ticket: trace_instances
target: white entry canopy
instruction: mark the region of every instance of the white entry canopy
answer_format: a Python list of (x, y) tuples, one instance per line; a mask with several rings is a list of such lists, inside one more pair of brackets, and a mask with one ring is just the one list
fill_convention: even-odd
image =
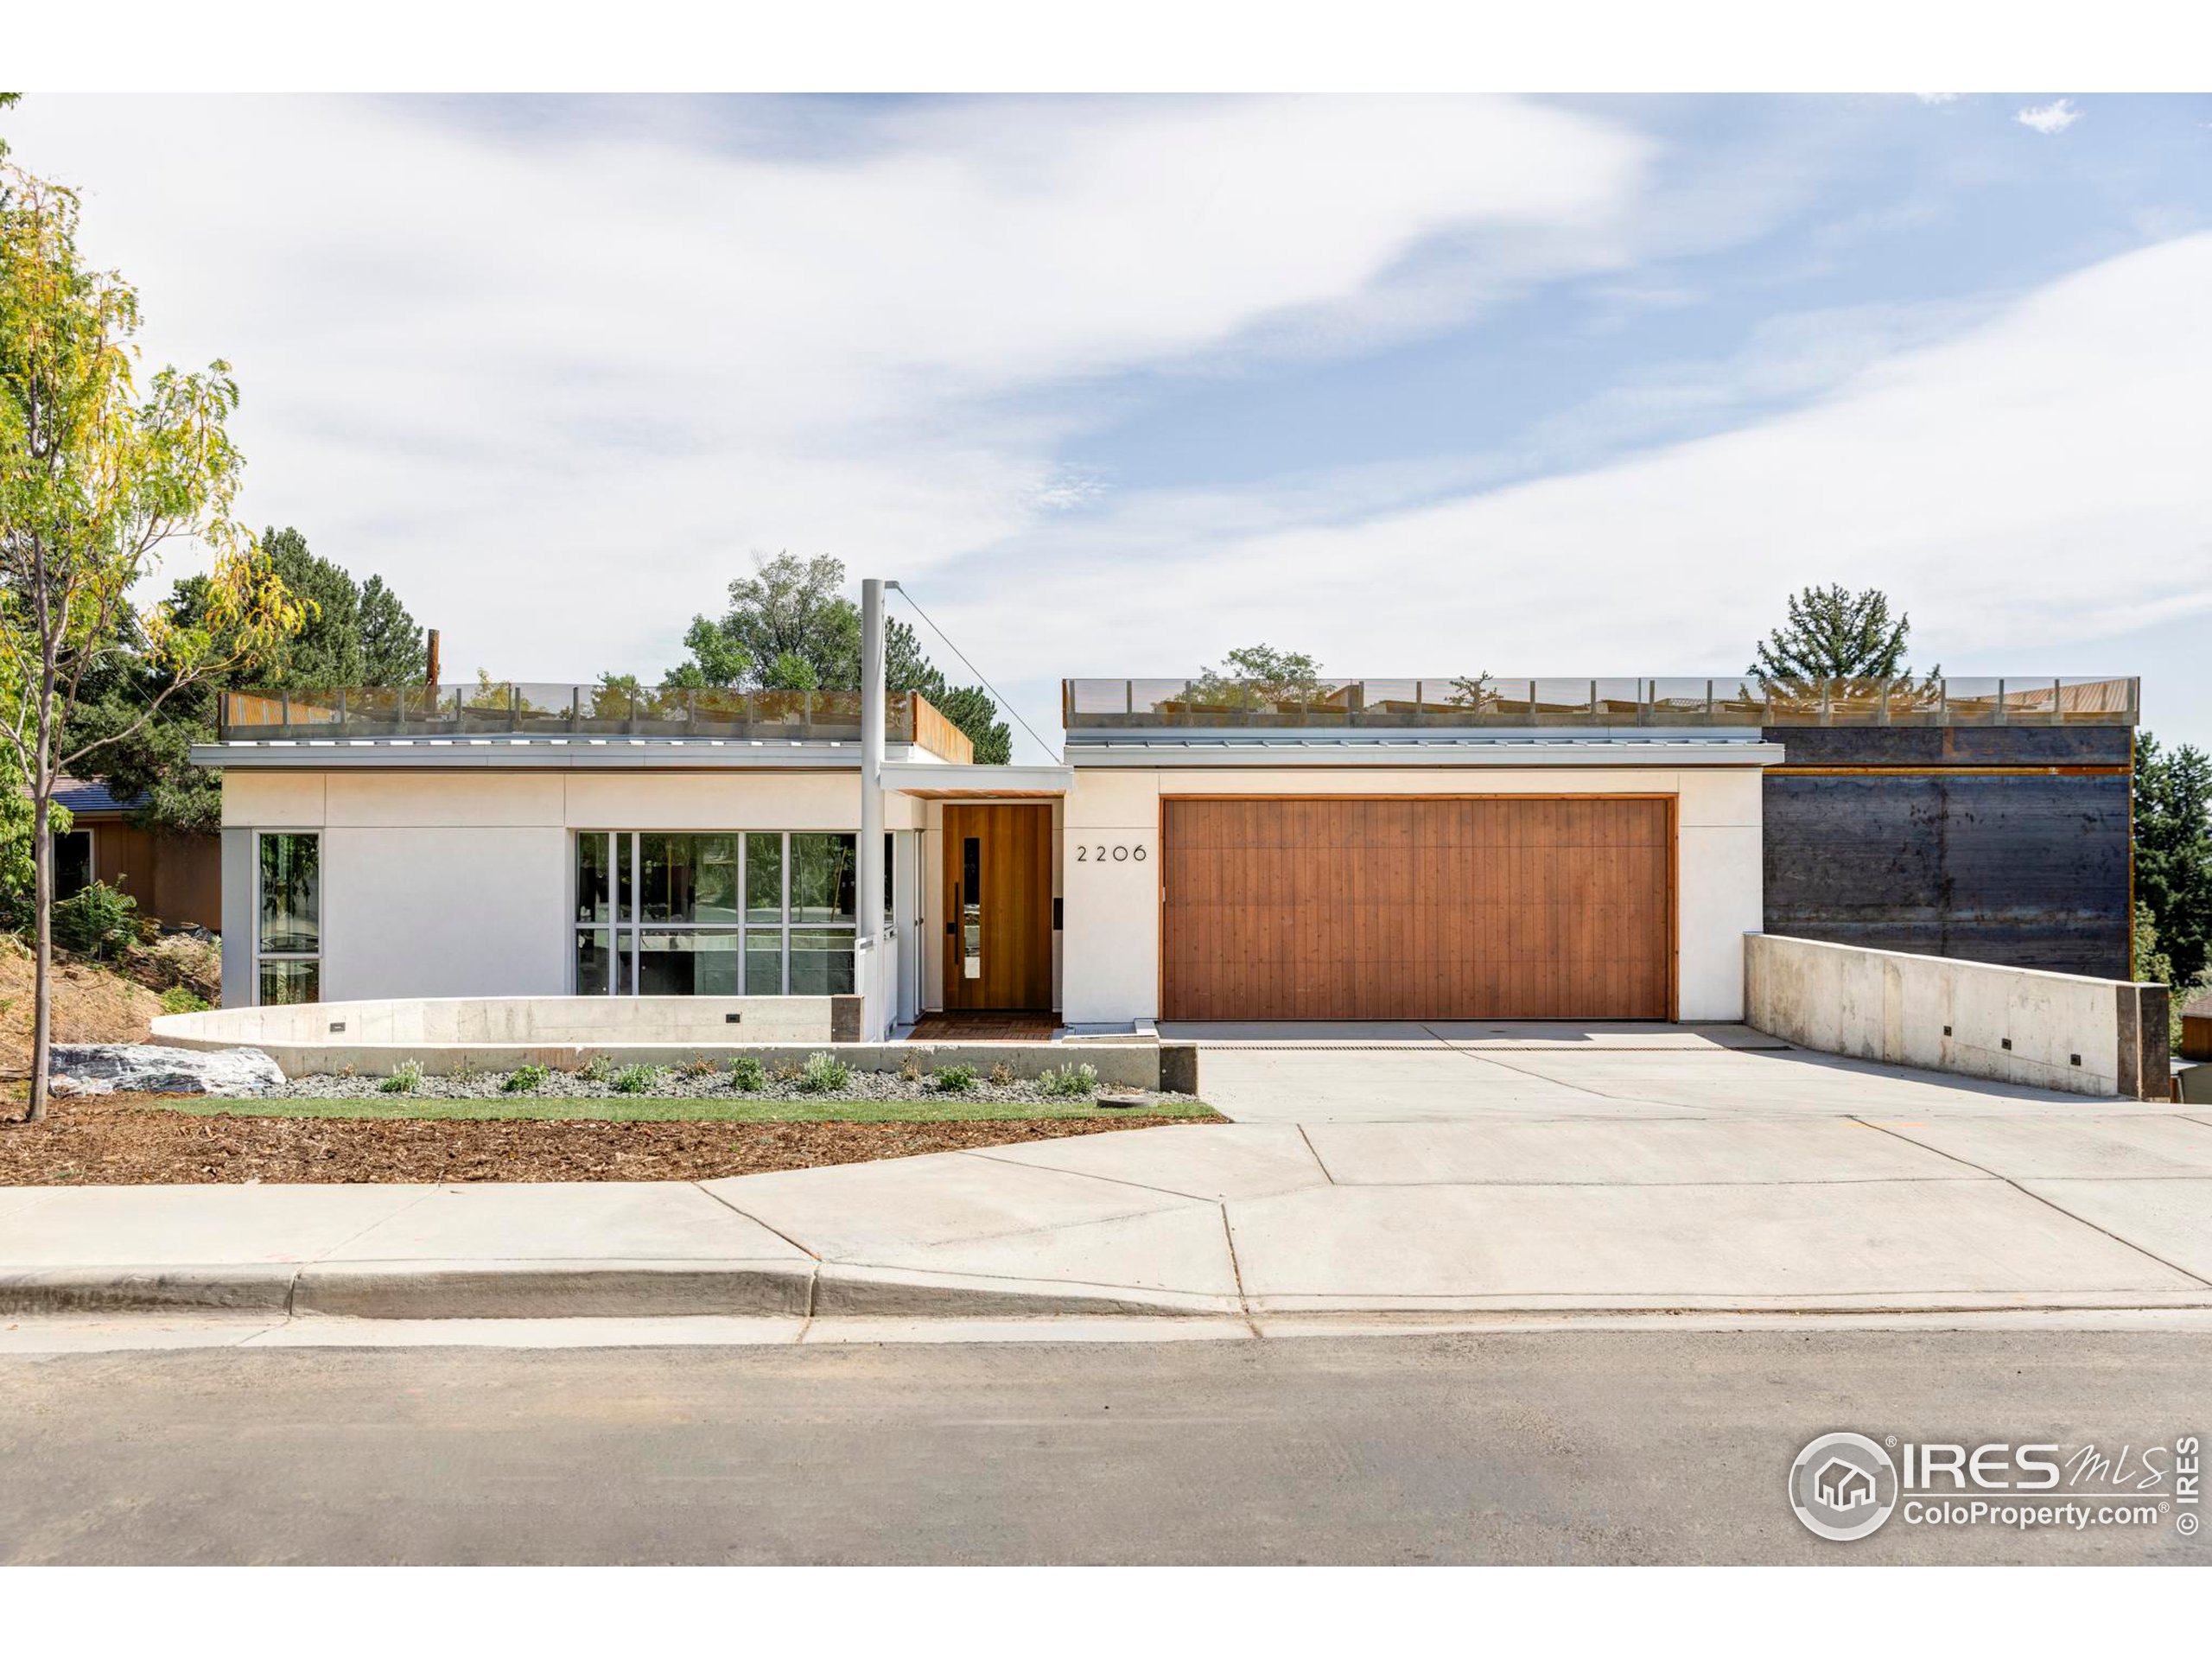
[(1059, 797), (1067, 794), (1072, 784), (1073, 768), (1065, 765), (1011, 765), (954, 764), (907, 761), (886, 763), (882, 768), (883, 788), (918, 798), (937, 799), (996, 799)]

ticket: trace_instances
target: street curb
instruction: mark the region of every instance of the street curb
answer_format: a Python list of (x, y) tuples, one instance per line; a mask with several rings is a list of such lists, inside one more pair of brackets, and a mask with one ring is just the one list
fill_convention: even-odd
[(299, 1268), (293, 1287), (291, 1312), (367, 1319), (505, 1319), (724, 1315), (804, 1317), (808, 1311), (813, 1273), (810, 1265), (776, 1263), (508, 1263), (311, 1265)]
[(296, 1268), (286, 1265), (271, 1267), (169, 1268), (71, 1268), (0, 1270), (0, 1315), (188, 1310), (289, 1312)]
[(1237, 1298), (1126, 1287), (936, 1274), (918, 1270), (823, 1262), (817, 1272), (812, 1312), (817, 1317), (971, 1318), (1084, 1315), (1135, 1315), (1150, 1317), (1243, 1317), (1243, 1308)]
[(1809, 1327), (1835, 1318), (1923, 1318), (1955, 1315), (2212, 1312), (2212, 1300), (2201, 1291), (1898, 1295), (1806, 1298), (1561, 1296), (1507, 1298), (1233, 1296), (1155, 1288), (934, 1273), (899, 1268), (807, 1262), (610, 1262), (254, 1263), (227, 1266), (0, 1268), (0, 1319), (59, 1315), (231, 1313), (325, 1316), (364, 1320), (512, 1320), (701, 1316), (938, 1320), (1120, 1317), (1163, 1320), (1230, 1319), (1325, 1329), (1333, 1322), (1390, 1319), (1414, 1321), (1624, 1319), (1654, 1328), (1669, 1318), (1804, 1319)]
[(703, 1315), (805, 1318), (810, 1315), (920, 1319), (1120, 1314), (1170, 1318), (1243, 1313), (1236, 1300), (1188, 1293), (942, 1274), (813, 1262), (689, 1262), (308, 1263), (179, 1268), (112, 1267), (0, 1270), (0, 1317), (99, 1313), (255, 1312), (378, 1319), (612, 1318)]

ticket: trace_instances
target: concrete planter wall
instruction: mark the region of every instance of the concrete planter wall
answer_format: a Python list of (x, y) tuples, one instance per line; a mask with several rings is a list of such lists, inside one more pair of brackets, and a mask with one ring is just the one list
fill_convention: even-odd
[(2092, 1096), (2168, 1099), (2166, 988), (1758, 934), (1745, 939), (1745, 1019), (1754, 1028), (1808, 1048), (1853, 1057)]
[(428, 1075), (505, 1071), (529, 1063), (570, 1070), (601, 1056), (613, 1065), (677, 1065), (696, 1057), (723, 1062), (749, 1053), (772, 1068), (803, 1064), (811, 1053), (827, 1051), (857, 1071), (897, 1072), (912, 1060), (926, 1071), (941, 1065), (969, 1064), (985, 1073), (1001, 1063), (1024, 1080), (1066, 1065), (1090, 1065), (1105, 1084), (1197, 1092), (1195, 1048), (1153, 1043), (861, 1043), (850, 1039), (859, 1024), (859, 998), (547, 997), (397, 1000), (225, 1009), (157, 1017), (151, 1026), (156, 1041), (201, 1051), (249, 1046), (268, 1054), (289, 1077), (346, 1071), (382, 1077), (411, 1059)]
[(859, 997), (520, 996), (397, 999), (219, 1008), (191, 1014), (163, 1016), (155, 1023), (163, 1039), (200, 1046), (295, 1045), (321, 1046), (402, 1044), (419, 1046), (807, 1042), (844, 1040), (858, 1033)]

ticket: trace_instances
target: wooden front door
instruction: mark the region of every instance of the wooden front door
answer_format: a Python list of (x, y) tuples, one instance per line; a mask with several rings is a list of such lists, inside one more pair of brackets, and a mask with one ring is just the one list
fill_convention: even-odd
[(944, 1006), (948, 1009), (1040, 1010), (1052, 1009), (1052, 810), (1049, 804), (946, 804), (943, 815), (944, 869), (942, 877), (946, 913)]
[(1491, 798), (1169, 799), (1165, 804), (1164, 986), (1166, 1017), (1181, 1020), (1666, 1020), (1672, 1017), (1672, 803), (1662, 798)]

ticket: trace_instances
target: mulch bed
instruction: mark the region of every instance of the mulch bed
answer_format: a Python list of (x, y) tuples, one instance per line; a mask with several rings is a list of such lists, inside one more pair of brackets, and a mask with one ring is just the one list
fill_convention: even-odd
[(229, 1183), (442, 1183), (485, 1181), (692, 1180), (1207, 1121), (1147, 1116), (936, 1122), (611, 1122), (601, 1121), (444, 1121), (203, 1116), (133, 1106), (131, 1096), (54, 1101), (42, 1124), (0, 1124), (0, 1185)]

